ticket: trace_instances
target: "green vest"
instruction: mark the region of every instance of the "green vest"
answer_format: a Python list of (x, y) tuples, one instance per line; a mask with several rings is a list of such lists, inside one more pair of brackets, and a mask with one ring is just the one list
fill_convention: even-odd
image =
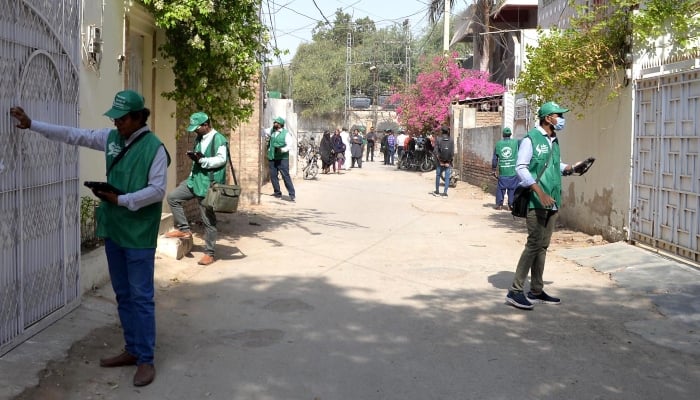
[(516, 166), (518, 145), (518, 141), (515, 139), (503, 139), (497, 142), (496, 149), (495, 151), (498, 157), (499, 176), (509, 177), (516, 175)]
[[(212, 172), (214, 182), (224, 184), (226, 183), (226, 175), (227, 163), (217, 169), (209, 169), (203, 168), (198, 162), (193, 162), (191, 173), (187, 180), (187, 185), (197, 197), (205, 197), (211, 182), (208, 174)], [(206, 157), (213, 157), (220, 146), (224, 145), (228, 147), (228, 140), (223, 134), (216, 132), (211, 140), (210, 145), (202, 151), (201, 146), (201, 142), (197, 142), (194, 149), (195, 152), (199, 151)], [(227, 161), (228, 163), (228, 150), (227, 152)]]
[[(530, 139), (532, 143), (533, 153), (528, 169), (532, 176), (536, 179), (548, 161), (547, 168), (541, 176), (538, 183), (544, 192), (553, 198), (556, 202), (557, 209), (561, 209), (561, 189), (562, 191), (560, 164), (560, 151), (558, 142), (552, 142), (551, 148), (547, 138), (543, 135), (541, 131), (535, 128), (529, 131), (527, 135)], [(536, 193), (533, 190), (529, 206), (529, 208), (544, 208), (541, 203)], [(550, 160), (550, 151), (553, 153)]]
[(274, 160), (289, 159), (289, 152), (282, 152), (276, 149), (278, 148), (286, 146), (286, 140), (287, 130), (283, 128), (281, 130), (272, 133), (270, 138), (269, 145), (267, 153), (268, 160)]
[[(156, 248), (157, 239), (161, 217), (162, 205), (160, 201), (146, 206), (136, 211), (131, 211), (127, 208), (101, 200), (96, 214), (97, 218), (97, 236), (111, 239), (121, 247), (139, 249)], [(113, 166), (107, 177), (108, 183), (126, 193), (132, 193), (144, 188), (148, 185), (148, 177), (151, 165), (158, 150), (164, 144), (151, 132), (145, 132), (141, 135), (146, 135), (133, 145), (119, 162)], [(108, 136), (106, 156), (106, 165), (108, 169), (118, 154), (125, 146), (125, 140), (118, 134), (117, 130), (112, 130)], [(168, 166), (170, 161), (168, 156)]]

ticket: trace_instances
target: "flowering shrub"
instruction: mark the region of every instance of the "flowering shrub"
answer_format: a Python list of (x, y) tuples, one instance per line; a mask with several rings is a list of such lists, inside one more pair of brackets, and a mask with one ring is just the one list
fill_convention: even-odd
[(417, 75), (416, 83), (409, 86), (405, 92), (393, 95), (390, 101), (397, 104), (397, 112), (400, 124), (406, 127), (409, 131), (421, 133), (429, 133), (435, 130), (438, 126), (449, 123), (449, 106), (452, 101), (457, 100), (490, 96), (504, 93), (505, 89), (502, 85), (494, 83), (488, 81), (489, 73), (482, 71), (462, 69), (455, 61), (456, 53), (450, 56), (438, 56), (433, 59), (427, 71)]

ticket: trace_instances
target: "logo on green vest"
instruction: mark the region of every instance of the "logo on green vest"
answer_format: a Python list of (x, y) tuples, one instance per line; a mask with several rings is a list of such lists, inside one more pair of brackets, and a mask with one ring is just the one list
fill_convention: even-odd
[(550, 150), (550, 147), (546, 144), (540, 144), (535, 147), (535, 151), (537, 152), (538, 156), (540, 156), (543, 154), (548, 154)]

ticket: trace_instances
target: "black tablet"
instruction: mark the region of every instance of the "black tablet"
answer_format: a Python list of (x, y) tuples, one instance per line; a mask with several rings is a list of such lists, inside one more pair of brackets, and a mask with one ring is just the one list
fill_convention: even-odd
[(91, 189), (100, 191), (114, 193), (118, 195), (122, 195), (126, 193), (116, 188), (110, 184), (106, 182), (89, 181), (85, 181), (84, 184), (87, 187)]

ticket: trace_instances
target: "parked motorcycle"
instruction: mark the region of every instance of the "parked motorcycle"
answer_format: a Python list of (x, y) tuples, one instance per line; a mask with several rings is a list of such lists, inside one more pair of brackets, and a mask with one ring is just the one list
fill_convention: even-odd
[(319, 156), (315, 148), (310, 148), (306, 153), (305, 159), (306, 163), (305, 167), (303, 169), (303, 179), (307, 180), (312, 179), (316, 177), (318, 173), (320, 168), (318, 162)]
[(397, 169), (408, 169), (419, 170), (423, 172), (427, 172), (436, 168), (437, 162), (434, 154), (429, 149), (428, 142), (428, 138), (418, 137), (415, 141), (414, 145), (405, 152), (397, 164)]

